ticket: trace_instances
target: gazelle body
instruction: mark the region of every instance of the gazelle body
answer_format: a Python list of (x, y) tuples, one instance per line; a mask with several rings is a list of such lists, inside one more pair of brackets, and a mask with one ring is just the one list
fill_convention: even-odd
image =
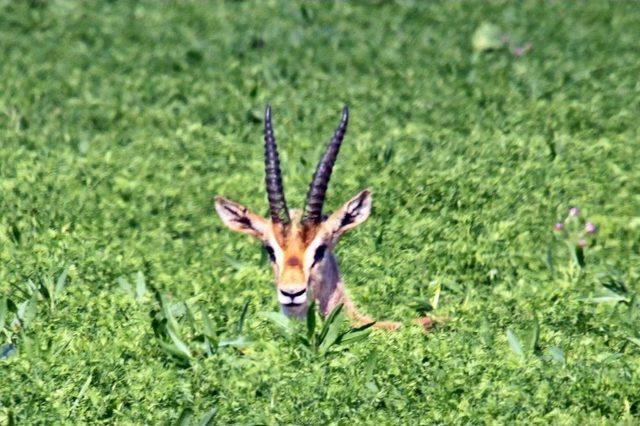
[[(344, 108), (341, 122), (318, 165), (310, 186), (304, 211), (288, 210), (284, 195), (276, 143), (271, 122), (270, 106), (265, 111), (265, 164), (267, 193), (270, 207), (271, 219), (266, 219), (253, 213), (243, 206), (219, 196), (215, 200), (216, 210), (225, 224), (232, 230), (252, 235), (261, 241), (270, 258), (274, 273), (278, 300), (285, 316), (304, 317), (308, 309), (310, 298), (314, 299), (322, 315), (326, 317), (338, 304), (344, 304), (347, 313), (355, 324), (370, 323), (373, 319), (358, 312), (346, 293), (333, 250), (342, 235), (367, 219), (370, 213), (372, 199), (370, 190), (363, 190), (328, 217), (322, 214), (322, 207), (333, 166), (346, 131), (348, 120), (348, 108)], [(380, 328), (397, 329), (401, 324), (393, 322), (380, 322), (375, 325)]]

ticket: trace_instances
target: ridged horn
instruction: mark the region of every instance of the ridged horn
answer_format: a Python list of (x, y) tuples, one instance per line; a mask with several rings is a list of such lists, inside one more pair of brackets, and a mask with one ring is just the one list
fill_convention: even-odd
[(349, 114), (348, 106), (344, 106), (341, 121), (318, 164), (308, 191), (302, 221), (319, 223), (322, 219), (322, 210), (326, 193), (334, 165), (347, 129)]
[(290, 217), (286, 202), (282, 180), (279, 158), (276, 142), (271, 120), (271, 106), (267, 105), (265, 111), (264, 129), (265, 155), (265, 180), (267, 193), (272, 221), (284, 224), (290, 223)]

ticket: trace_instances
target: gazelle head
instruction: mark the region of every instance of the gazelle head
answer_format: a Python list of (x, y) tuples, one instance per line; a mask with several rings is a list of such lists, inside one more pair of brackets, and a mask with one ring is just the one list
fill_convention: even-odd
[(371, 211), (371, 191), (363, 190), (330, 215), (323, 215), (322, 210), (331, 173), (347, 128), (349, 114), (346, 105), (343, 110), (341, 121), (318, 164), (308, 191), (303, 212), (288, 209), (283, 187), (277, 147), (271, 120), (271, 111), (268, 105), (265, 112), (264, 128), (266, 188), (270, 211), (270, 218), (264, 218), (251, 212), (244, 206), (219, 196), (215, 200), (216, 211), (224, 222), (231, 230), (249, 234), (261, 241), (270, 259), (273, 269), (278, 300), (285, 314), (291, 316), (302, 316), (307, 312), (312, 282), (322, 284), (328, 266), (335, 269), (335, 265), (329, 265), (333, 260), (332, 251), (343, 233), (366, 220)]

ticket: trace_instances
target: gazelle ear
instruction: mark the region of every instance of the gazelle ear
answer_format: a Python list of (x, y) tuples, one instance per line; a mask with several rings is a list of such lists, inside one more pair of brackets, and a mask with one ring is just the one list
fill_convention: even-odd
[(267, 220), (249, 211), (247, 207), (216, 195), (215, 200), (215, 208), (218, 214), (226, 226), (232, 230), (238, 232), (246, 233), (262, 239), (264, 237), (268, 224)]
[(344, 204), (341, 208), (334, 212), (325, 222), (334, 236), (334, 240), (348, 230), (355, 227), (366, 220), (369, 216), (371, 211), (372, 199), (370, 190), (364, 190)]

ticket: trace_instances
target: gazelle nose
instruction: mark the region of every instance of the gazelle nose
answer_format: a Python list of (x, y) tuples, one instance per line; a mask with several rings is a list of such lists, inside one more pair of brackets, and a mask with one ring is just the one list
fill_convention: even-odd
[(307, 294), (306, 296), (307, 288), (303, 288), (297, 291), (290, 291), (279, 289), (278, 298), (279, 302), (283, 305), (299, 305), (305, 303), (307, 299)]

